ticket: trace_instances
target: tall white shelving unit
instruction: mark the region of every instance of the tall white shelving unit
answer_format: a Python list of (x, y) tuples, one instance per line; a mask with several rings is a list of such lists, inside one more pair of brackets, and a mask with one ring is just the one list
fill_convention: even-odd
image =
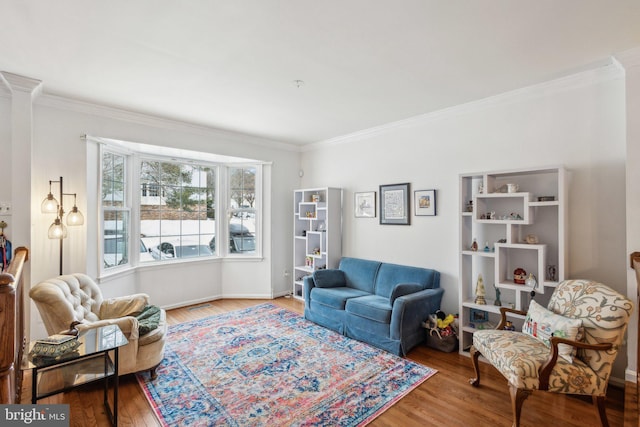
[[(514, 270), (522, 267), (528, 274), (532, 272), (539, 284), (535, 299), (545, 306), (553, 290), (565, 277), (567, 269), (567, 194), (566, 173), (562, 167), (548, 167), (538, 169), (521, 169), (460, 175), (460, 276), (459, 346), (461, 354), (467, 354), (472, 343), (473, 333), (480, 328), (498, 324), (500, 307), (495, 305), (497, 288), (500, 292), (501, 305), (527, 311), (530, 300), (531, 287), (514, 282)], [(482, 275), (486, 293), (486, 304), (475, 304), (475, 294), (478, 276)], [(521, 327), (523, 317), (514, 315), (511, 319), (516, 327)], [(507, 192), (507, 184), (515, 184), (519, 188), (513, 192)], [(477, 243), (477, 250), (471, 250), (474, 238)]]
[(342, 190), (338, 188), (328, 188), (294, 189), (294, 222), (293, 297), (303, 300), (303, 277), (312, 274), (315, 270), (329, 268), (337, 268), (341, 257), (342, 213)]

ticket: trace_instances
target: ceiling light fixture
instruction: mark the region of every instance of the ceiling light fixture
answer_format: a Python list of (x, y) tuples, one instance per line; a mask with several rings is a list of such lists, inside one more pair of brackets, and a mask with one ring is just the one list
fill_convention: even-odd
[(295, 79), (297, 80), (293, 80), (293, 84), (298, 88), (300, 88), (305, 85), (305, 82), (303, 80)]

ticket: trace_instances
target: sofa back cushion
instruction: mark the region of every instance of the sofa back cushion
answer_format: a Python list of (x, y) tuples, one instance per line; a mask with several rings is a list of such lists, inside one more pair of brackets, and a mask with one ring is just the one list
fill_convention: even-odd
[(381, 262), (347, 257), (343, 257), (340, 262), (339, 269), (344, 272), (347, 286), (356, 289), (371, 293), (374, 293), (374, 284)]
[(393, 264), (387, 263), (383, 263), (380, 267), (375, 282), (375, 294), (389, 299), (393, 290), (396, 285), (402, 283), (409, 283), (421, 285), (422, 289), (435, 288), (439, 288), (439, 272), (431, 269)]

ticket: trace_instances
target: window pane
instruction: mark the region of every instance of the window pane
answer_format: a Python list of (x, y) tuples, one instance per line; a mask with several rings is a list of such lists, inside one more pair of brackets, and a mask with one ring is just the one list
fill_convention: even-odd
[(129, 221), (129, 213), (125, 211), (104, 211), (103, 231), (104, 233), (103, 239), (104, 245), (104, 251), (103, 255), (104, 261), (104, 267), (108, 268), (129, 263), (129, 253), (128, 249), (129, 233), (128, 227)]
[(209, 256), (213, 254), (209, 244), (215, 232), (215, 224), (212, 212), (215, 183), (213, 179), (216, 175), (215, 168), (203, 167), (198, 165), (167, 162), (142, 161), (141, 166), (141, 231), (144, 244), (151, 249), (152, 258), (157, 260), (203, 256)]
[(229, 194), (230, 198), (229, 203), (231, 214), (228, 225), (229, 229), (229, 253), (249, 255), (256, 253), (256, 244), (255, 240), (256, 224), (255, 206), (256, 196), (256, 167), (247, 167), (239, 168), (233, 167), (229, 169), (229, 179), (230, 185)]
[(129, 250), (129, 224), (130, 219), (128, 209), (126, 205), (126, 177), (125, 156), (105, 151), (102, 157), (102, 212), (103, 222), (102, 226), (103, 232), (102, 240), (103, 246), (103, 267), (106, 269), (125, 264), (130, 263)]

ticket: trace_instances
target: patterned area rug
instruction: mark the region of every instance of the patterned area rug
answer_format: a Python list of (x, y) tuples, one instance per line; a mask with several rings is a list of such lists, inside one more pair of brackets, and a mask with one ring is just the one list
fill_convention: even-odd
[(306, 320), (298, 314), (267, 304), (257, 306), (170, 327), (164, 359), (158, 370), (158, 378), (152, 382), (146, 374), (138, 374), (138, 380), (161, 423), (167, 426), (364, 426), (437, 371), (342, 336)]

